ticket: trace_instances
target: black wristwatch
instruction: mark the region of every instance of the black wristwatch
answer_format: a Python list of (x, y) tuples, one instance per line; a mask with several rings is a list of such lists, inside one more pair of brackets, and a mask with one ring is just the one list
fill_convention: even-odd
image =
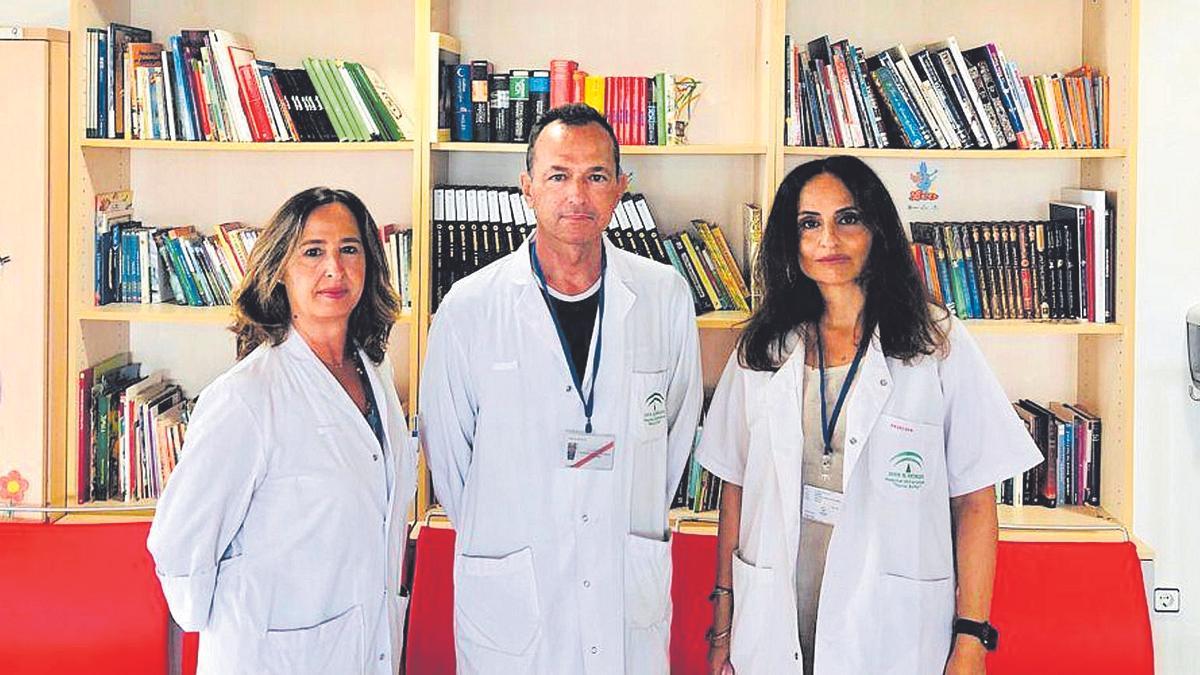
[(953, 634), (964, 634), (973, 636), (979, 639), (987, 651), (993, 651), (997, 648), (999, 633), (990, 623), (973, 621), (968, 619), (960, 618), (955, 618), (953, 625)]

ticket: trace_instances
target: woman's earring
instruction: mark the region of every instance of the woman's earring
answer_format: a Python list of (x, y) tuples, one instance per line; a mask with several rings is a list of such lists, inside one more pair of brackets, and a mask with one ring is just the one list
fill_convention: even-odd
[(785, 278), (789, 284), (794, 284), (796, 280), (795, 268), (790, 266), (786, 267)]

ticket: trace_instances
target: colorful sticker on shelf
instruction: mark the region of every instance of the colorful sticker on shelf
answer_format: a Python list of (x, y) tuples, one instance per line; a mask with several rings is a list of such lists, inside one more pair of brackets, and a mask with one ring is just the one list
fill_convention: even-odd
[(0, 478), (0, 501), (8, 501), (10, 506), (14, 506), (22, 502), (29, 487), (29, 483), (18, 471), (14, 469), (4, 476)]
[(916, 172), (909, 175), (914, 187), (908, 194), (908, 210), (932, 211), (937, 210), (937, 203), (940, 196), (934, 186), (934, 182), (940, 173), (938, 169), (931, 168), (926, 161), (921, 161)]

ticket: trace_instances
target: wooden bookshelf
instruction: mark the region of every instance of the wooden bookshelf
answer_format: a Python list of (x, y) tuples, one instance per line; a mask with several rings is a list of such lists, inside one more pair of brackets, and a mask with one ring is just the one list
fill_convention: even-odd
[(784, 155), (817, 157), (824, 156), (849, 155), (864, 158), (978, 160), (1013, 159), (1028, 160), (1081, 159), (1102, 159), (1125, 158), (1126, 151), (1118, 148), (1053, 150), (989, 149), (972, 149), (960, 150), (938, 149), (866, 148), (842, 148), (803, 146), (788, 146), (783, 149)]
[[(301, 0), (286, 14), (229, 0), (178, 5), (150, 0), (71, 0), (72, 32), (116, 21), (153, 28), (156, 39), (185, 27), (223, 27), (243, 34), (262, 56), (287, 66), (308, 55), (336, 55), (374, 65), (415, 123), (416, 138), (402, 143), (197, 143), (83, 138), (84, 40), (74, 41), (72, 62), (70, 363), (63, 387), (72, 402), (78, 368), (157, 337), (176, 340), (179, 330), (220, 331), (230, 318), (226, 308), (91, 306), (91, 218), (94, 193), (130, 187), (147, 222), (262, 220), (292, 192), (317, 182), (347, 187), (362, 196), (379, 222), (412, 223), (414, 307), (400, 319), (403, 349), (391, 353), (409, 412), (419, 412), (418, 377), (432, 315), (430, 229), (433, 184), (516, 185), (524, 144), (439, 142), (429, 130), (432, 32), (450, 33), (460, 41), (463, 59), (489, 58), (498, 68), (545, 67), (552, 58), (572, 58), (592, 74), (650, 74), (663, 70), (694, 75), (706, 86), (689, 129), (690, 146), (623, 146), (636, 180), (630, 190), (645, 193), (662, 231), (671, 234), (696, 217), (720, 224), (744, 269), (740, 206), (751, 201), (769, 213), (775, 188), (789, 170), (816, 156), (860, 156), (882, 175), (906, 221), (1036, 218), (1061, 187), (1099, 187), (1111, 192), (1118, 213), (1117, 324), (1015, 321), (967, 321), (1004, 382), (1041, 383), (1056, 399), (1082, 402), (1104, 418), (1102, 509), (1001, 508), (1004, 537), (1067, 539), (1132, 536), (1133, 371), (1137, 122), (1137, 3), (1049, 3), (1015, 0), (998, 16), (994, 3), (977, 0), (890, 5), (873, 0), (815, 3), (806, 0), (696, 1), (682, 14), (672, 5), (623, 0), (547, 6), (535, 0), (488, 4), (477, 0), (370, 0), (334, 7), (316, 0)], [(927, 150), (788, 147), (783, 144), (783, 43), (786, 33), (800, 39), (845, 37), (870, 52), (901, 42), (913, 46), (955, 35), (963, 46), (995, 41), (1027, 73), (1064, 71), (1086, 62), (1112, 77), (1111, 148), (1095, 150)], [(715, 311), (698, 317), (706, 383), (715, 384), (747, 314)], [(939, 180), (943, 198), (932, 212), (905, 208), (909, 175), (921, 161), (946, 169)], [(421, 523), (431, 499), (422, 459), (416, 513)], [(69, 499), (75, 500), (73, 440), (65, 458)], [(169, 370), (198, 356), (181, 349), (177, 363), (153, 363)], [(198, 358), (232, 364), (232, 354), (203, 352)], [(672, 513), (684, 527), (704, 529), (690, 514)], [(1022, 359), (1000, 356), (996, 344), (1019, 350)], [(321, 31), (308, 26), (308, 15), (323, 16)], [(76, 420), (72, 404), (66, 436), (73, 439)], [(510, 39), (517, 32), (540, 36), (536, 41)], [(625, 48), (612, 49), (613, 32), (621, 35)], [(1026, 394), (1014, 385), (1013, 399)]]
[[(260, 225), (293, 193), (316, 184), (350, 189), (364, 199), (377, 223), (416, 224), (421, 209), (420, 163), (415, 150), (422, 148), (421, 127), (414, 119), (415, 137), (402, 142), (240, 143), (86, 138), (86, 29), (116, 22), (150, 28), (157, 42), (185, 28), (222, 28), (243, 36), (259, 56), (292, 67), (308, 56), (335, 56), (373, 66), (410, 116), (422, 105), (417, 70), (415, 7), (410, 3), (370, 0), (344, 7), (313, 0), (294, 1), (283, 15), (268, 5), (249, 6), (237, 0), (213, 0), (203, 3), (160, 3), (153, 0), (71, 0), (70, 7), (72, 40), (70, 127), (70, 277), (68, 373), (61, 386), (71, 404), (64, 426), (68, 443), (51, 461), (62, 465), (68, 478), (64, 506), (76, 505), (76, 383), (78, 371), (115, 353), (131, 350), (134, 360), (144, 360), (144, 371), (163, 369), (193, 397), (214, 375), (235, 363), (233, 340), (226, 329), (233, 317), (229, 307), (117, 304), (100, 307), (93, 306), (93, 205), (95, 193), (132, 188), (136, 218), (150, 224), (192, 223), (207, 234), (210, 224), (234, 220)], [(416, 307), (399, 315), (389, 352), (402, 398), (415, 397), (417, 372)], [(147, 519), (152, 516), (152, 499), (119, 510), (103, 509), (72, 513), (60, 522), (108, 522), (114, 518)], [(414, 249), (425, 246), (420, 231), (415, 231)], [(310, 16), (322, 16), (319, 30), (314, 30)], [(87, 506), (122, 506), (108, 501)], [(413, 285), (420, 284), (419, 271), (414, 271)]]
[[(231, 325), (233, 318), (232, 309), (228, 306), (197, 307), (166, 304), (134, 304), (116, 303), (103, 306), (87, 306), (77, 311), (78, 319), (85, 321), (134, 322), (212, 325), (223, 326)], [(400, 312), (396, 320), (398, 324), (407, 325), (413, 321), (413, 313), (409, 308)]]
[(415, 141), (343, 142), (280, 142), (266, 143), (195, 141), (103, 139), (86, 138), (80, 143), (83, 148), (173, 151), (264, 152), (408, 152), (414, 150), (416, 146)]
[[(695, 156), (744, 155), (765, 155), (769, 151), (765, 145), (714, 145), (640, 146), (636, 145), (622, 146), (620, 150), (622, 156), (633, 155), (691, 155)], [(442, 152), (518, 153), (524, 154), (527, 148), (526, 144), (506, 143), (441, 142), (431, 143), (431, 150)]]

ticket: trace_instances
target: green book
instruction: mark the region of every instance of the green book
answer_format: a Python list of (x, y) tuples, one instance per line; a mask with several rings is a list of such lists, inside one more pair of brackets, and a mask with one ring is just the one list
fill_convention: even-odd
[(324, 71), (329, 88), (334, 98), (341, 107), (342, 117), (352, 138), (359, 141), (367, 141), (371, 140), (370, 134), (359, 114), (347, 89), (345, 80), (342, 78), (341, 71), (335, 60), (331, 59), (317, 59), (320, 66)]
[(404, 139), (395, 121), (391, 116), (378, 93), (371, 84), (366, 73), (360, 64), (347, 61), (346, 66), (357, 86), (360, 94), (366, 103), (383, 135), (385, 140), (392, 141), (398, 141)]
[(355, 115), (365, 136), (365, 140), (372, 141), (385, 140), (385, 134), (375, 117), (369, 103), (360, 92), (349, 62), (335, 59), (331, 64), (334, 73), (338, 78), (343, 90), (343, 94), (351, 110)]
[(339, 140), (344, 142), (354, 140), (342, 115), (341, 107), (336, 101), (328, 86), (326, 74), (318, 59), (306, 58), (302, 64), (314, 86), (330, 121)]
[(657, 145), (662, 146), (667, 145), (667, 126), (668, 122), (666, 118), (666, 80), (665, 73), (659, 73), (654, 76), (655, 84), (655, 104), (658, 123), (657, 126)]

